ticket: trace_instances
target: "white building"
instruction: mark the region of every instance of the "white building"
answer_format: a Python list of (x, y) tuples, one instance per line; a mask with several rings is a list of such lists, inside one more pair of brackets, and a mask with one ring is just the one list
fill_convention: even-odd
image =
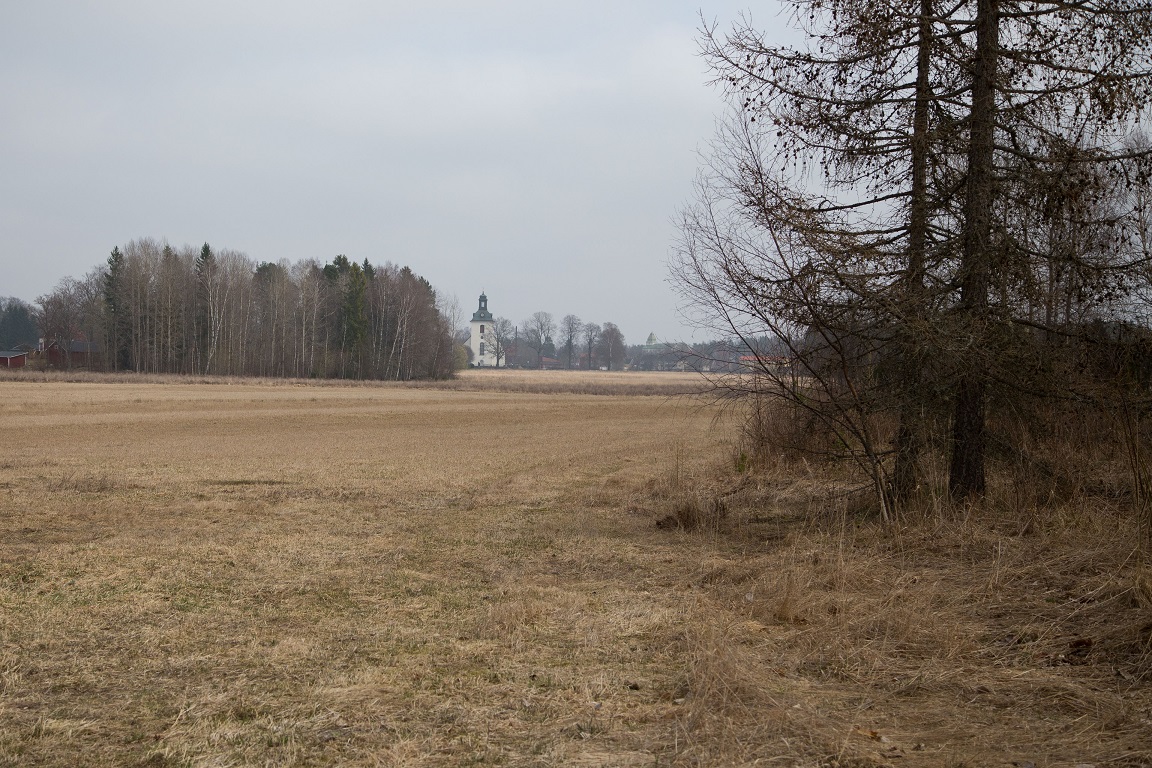
[(472, 364), (479, 367), (485, 367), (496, 366), (498, 362), (495, 352), (495, 339), (492, 330), (493, 317), (487, 308), (487, 296), (482, 293), (479, 298), (479, 308), (473, 315), (471, 322), (470, 346), (472, 353)]

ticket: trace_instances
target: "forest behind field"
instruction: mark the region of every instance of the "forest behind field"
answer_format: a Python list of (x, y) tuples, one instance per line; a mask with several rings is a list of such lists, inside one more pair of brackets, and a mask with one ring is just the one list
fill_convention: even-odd
[(323, 265), (314, 260), (258, 262), (238, 251), (174, 246), (146, 237), (114, 249), (106, 262), (79, 279), (65, 278), (48, 294), (38, 299), (38, 325), (45, 342), (68, 352), (60, 358), (63, 366), (79, 365), (93, 370), (311, 378), (316, 377), (365, 378), (401, 380), (447, 377), (456, 365), (451, 323), (429, 282), (402, 265), (354, 263), (342, 255)]

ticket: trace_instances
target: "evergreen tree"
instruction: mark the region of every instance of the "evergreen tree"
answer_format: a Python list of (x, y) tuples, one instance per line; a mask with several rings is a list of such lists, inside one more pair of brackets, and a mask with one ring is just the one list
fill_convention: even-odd
[(368, 283), (367, 277), (359, 264), (353, 263), (349, 265), (347, 285), (344, 292), (342, 310), (342, 329), (343, 347), (351, 357), (355, 366), (357, 378), (363, 374), (361, 370), (364, 344), (368, 327), (366, 308), (366, 298)]
[(129, 370), (132, 366), (130, 340), (131, 320), (124, 282), (125, 257), (118, 247), (114, 247), (107, 261), (107, 271), (104, 278), (104, 299), (108, 322), (107, 336), (114, 370)]
[(32, 307), (18, 298), (0, 299), (0, 349), (10, 350), (21, 344), (25, 344), (34, 347), (38, 339), (38, 331)]

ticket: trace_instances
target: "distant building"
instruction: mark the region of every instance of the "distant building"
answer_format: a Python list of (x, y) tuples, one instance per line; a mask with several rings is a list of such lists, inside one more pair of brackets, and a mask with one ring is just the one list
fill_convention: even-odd
[(684, 358), (693, 356), (692, 350), (679, 343), (672, 343), (660, 342), (654, 333), (650, 333), (645, 343), (636, 347), (634, 356), (631, 361), (631, 368), (635, 370), (657, 371), (684, 370)]
[(487, 297), (483, 292), (479, 298), (479, 308), (473, 315), (470, 325), (470, 346), (472, 353), (472, 365), (479, 367), (490, 367), (495, 366), (499, 363), (495, 353), (496, 340), (492, 329), (493, 317), (487, 307)]
[(98, 343), (73, 340), (66, 343), (54, 341), (46, 345), (44, 349), (50, 367), (62, 368), (67, 367), (92, 367), (99, 361), (100, 349)]
[(9, 351), (0, 351), (0, 367), (7, 368), (20, 368), (25, 367), (27, 360), (28, 353), (24, 351), (11, 350)]

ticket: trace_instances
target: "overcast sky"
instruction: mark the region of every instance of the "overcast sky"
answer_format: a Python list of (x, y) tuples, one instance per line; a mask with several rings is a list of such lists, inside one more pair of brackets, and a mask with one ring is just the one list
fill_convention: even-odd
[(184, 3), (124, 0), (3, 2), (0, 43), (0, 294), (33, 301), (65, 276), (80, 276), (105, 260), (112, 247), (140, 237), (239, 250), (260, 261), (348, 258), (408, 265), (471, 312), (484, 289), (492, 312), (518, 322), (538, 310), (618, 323), (630, 343), (641, 343), (650, 331), (663, 339), (708, 337), (682, 324), (666, 272), (677, 209), (689, 200), (699, 158), (725, 108), (696, 51), (700, 11), (727, 26), (745, 9), (772, 37), (784, 25), (774, 2), (473, 0), (330, 0), (323, 2), (212, 0)]

